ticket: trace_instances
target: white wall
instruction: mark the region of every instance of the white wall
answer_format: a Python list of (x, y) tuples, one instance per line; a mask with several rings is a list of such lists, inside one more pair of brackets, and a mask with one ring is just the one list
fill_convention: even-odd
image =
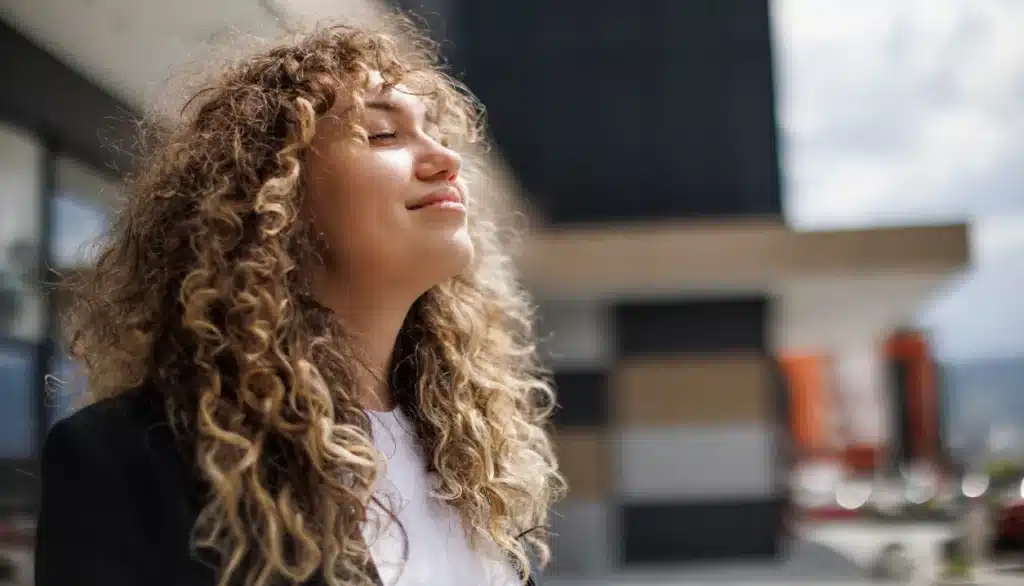
[(851, 443), (877, 445), (890, 440), (891, 435), (889, 396), (889, 381), (881, 344), (873, 340), (862, 345), (845, 347), (835, 353), (837, 414), (849, 434), (846, 439)]

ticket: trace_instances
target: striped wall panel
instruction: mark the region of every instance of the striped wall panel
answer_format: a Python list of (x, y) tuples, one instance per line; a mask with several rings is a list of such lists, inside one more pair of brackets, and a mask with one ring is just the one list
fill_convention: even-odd
[(557, 505), (551, 515), (552, 555), (551, 563), (545, 571), (549, 574), (576, 575), (600, 575), (612, 571), (618, 566), (620, 537), (621, 531), (617, 529), (613, 503), (607, 499), (591, 500), (572, 498)]
[(540, 305), (538, 313), (537, 333), (540, 339), (539, 350), (547, 362), (558, 370), (564, 368), (589, 368), (605, 366), (611, 362), (613, 355), (613, 339), (609, 311), (606, 306), (596, 302), (553, 302)]
[(723, 423), (764, 423), (769, 408), (767, 390), (770, 383), (770, 367), (762, 354), (750, 353), (745, 355), (710, 355), (640, 360), (634, 359), (620, 362), (612, 376), (611, 387), (615, 389), (612, 397), (615, 421), (621, 428), (687, 424), (705, 425)]
[(554, 444), (571, 492), (555, 509), (552, 521), (552, 574), (596, 574), (621, 565), (684, 562), (688, 560), (775, 554), (780, 536), (783, 505), (777, 455), (780, 449), (776, 375), (767, 344), (767, 299), (745, 299), (601, 306), (565, 303), (541, 305), (542, 352), (553, 371), (559, 406), (554, 415)]
[(561, 470), (571, 488), (573, 500), (599, 500), (605, 498), (610, 479), (608, 439), (606, 434), (600, 430), (562, 429), (554, 437), (554, 446), (559, 458)]
[(604, 573), (616, 568), (619, 558), (618, 551), (620, 531), (616, 530), (615, 501), (609, 491), (611, 455), (607, 434), (603, 432), (558, 429), (555, 434), (555, 448), (563, 475), (569, 487), (569, 493), (566, 499), (556, 504), (549, 517), (552, 552), (551, 564), (547, 569), (548, 574), (580, 575)]
[(616, 566), (619, 557), (616, 551), (619, 531), (615, 527), (615, 507), (610, 491), (612, 456), (609, 431), (611, 412), (609, 389), (609, 370), (614, 354), (609, 308), (605, 305), (592, 302), (560, 302), (542, 304), (539, 309), (538, 332), (541, 342), (538, 348), (547, 365), (553, 372), (553, 380), (557, 393), (557, 406), (553, 414), (554, 432), (553, 439), (563, 475), (569, 486), (568, 498), (556, 505), (550, 517), (552, 541), (552, 558), (548, 574), (589, 575), (606, 573)]
[(575, 369), (554, 372), (554, 383), (557, 390), (558, 405), (553, 414), (554, 424), (560, 428), (590, 427), (605, 430), (609, 421), (609, 408), (608, 377), (605, 370), (596, 368), (585, 370)]
[(616, 477), (614, 483), (621, 522), (623, 563), (675, 563), (688, 560), (776, 554), (780, 511), (777, 487), (775, 382), (767, 340), (769, 300), (761, 298), (738, 299), (619, 305), (613, 310), (616, 354), (611, 392)]
[(698, 499), (714, 496), (718, 498), (756, 499), (770, 496), (774, 489), (773, 459), (774, 441), (771, 430), (759, 425), (720, 425), (706, 426), (680, 425), (679, 426), (624, 430), (618, 433), (614, 487), (618, 498), (624, 502), (674, 502), (680, 499)]
[(631, 504), (623, 507), (621, 515), (622, 533), (622, 560), (626, 565), (638, 564), (651, 565), (710, 559), (758, 557), (776, 553), (782, 528), (782, 499), (720, 500), (709, 498), (697, 500), (680, 500), (674, 503)]
[(613, 308), (613, 324), (616, 334), (616, 359), (622, 359), (643, 356), (684, 356), (688, 354), (756, 350), (765, 351), (767, 343), (766, 300), (761, 297), (735, 300), (689, 301), (678, 303), (623, 304)]

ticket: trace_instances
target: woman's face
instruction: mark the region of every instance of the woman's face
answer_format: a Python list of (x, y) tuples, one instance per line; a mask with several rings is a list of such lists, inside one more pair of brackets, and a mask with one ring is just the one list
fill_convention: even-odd
[(331, 282), (342, 281), (346, 287), (382, 292), (396, 290), (416, 296), (462, 271), (472, 259), (473, 247), (467, 226), (466, 191), (460, 176), (461, 156), (442, 145), (422, 100), (401, 87), (383, 91), (379, 74), (371, 79), (370, 89), (365, 97), (365, 115), (356, 122), (368, 132), (368, 144), (353, 139), (340, 121), (352, 104), (338, 100), (334, 116), (324, 118), (317, 128), (312, 151), (306, 165), (309, 209), (326, 245), (325, 263)]

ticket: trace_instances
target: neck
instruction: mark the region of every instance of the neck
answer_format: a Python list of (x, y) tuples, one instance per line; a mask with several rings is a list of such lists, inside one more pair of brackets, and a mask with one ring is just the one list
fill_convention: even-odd
[(393, 351), (399, 332), (415, 298), (406, 299), (384, 294), (380, 291), (366, 291), (355, 294), (350, 287), (334, 289), (345, 293), (321, 295), (321, 303), (332, 310), (345, 325), (345, 329), (353, 335), (357, 350), (355, 354), (360, 360), (355, 372), (359, 400), (364, 408), (375, 411), (390, 411), (396, 406), (389, 379)]

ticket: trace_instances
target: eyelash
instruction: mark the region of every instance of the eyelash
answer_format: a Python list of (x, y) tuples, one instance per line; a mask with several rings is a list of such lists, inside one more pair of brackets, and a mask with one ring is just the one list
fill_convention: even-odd
[[(397, 132), (384, 132), (370, 135), (367, 138), (368, 141), (374, 142), (393, 139), (397, 138)], [(450, 148), (451, 141), (446, 136), (438, 136), (433, 139), (445, 148)]]

